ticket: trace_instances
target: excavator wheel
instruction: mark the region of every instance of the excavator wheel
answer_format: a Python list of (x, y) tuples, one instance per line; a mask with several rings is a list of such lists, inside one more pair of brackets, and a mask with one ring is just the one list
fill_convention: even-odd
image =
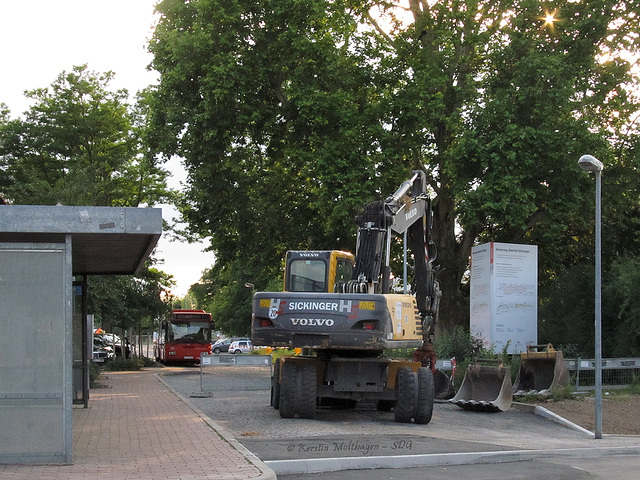
[(281, 367), (282, 371), (281, 375), (280, 390), (279, 410), (281, 418), (293, 418), (295, 414), (295, 400), (297, 379), (296, 370), (297, 372), (296, 365), (292, 362), (282, 362)]
[(281, 363), (281, 380), (280, 385), (279, 408), (281, 418), (292, 418), (297, 414), (302, 418), (310, 419), (314, 418), (315, 412), (317, 388), (315, 363), (311, 362), (285, 361)]
[(397, 398), (394, 413), (394, 418), (396, 422), (407, 423), (411, 421), (414, 413), (414, 406), (416, 402), (416, 376), (410, 367), (400, 367), (397, 372), (396, 386), (397, 392)]
[(275, 409), (279, 409), (280, 399), (280, 378), (281, 358), (277, 358), (274, 364), (274, 368), (273, 375), (271, 379), (271, 404)]
[(298, 390), (296, 393), (296, 412), (300, 418), (309, 419), (313, 419), (315, 415), (317, 387), (315, 363), (310, 363), (306, 362), (299, 365), (297, 371), (297, 382)]
[(423, 367), (418, 369), (416, 376), (418, 384), (418, 396), (415, 403), (413, 416), (417, 424), (428, 424), (432, 418), (434, 402), (434, 376), (429, 368)]

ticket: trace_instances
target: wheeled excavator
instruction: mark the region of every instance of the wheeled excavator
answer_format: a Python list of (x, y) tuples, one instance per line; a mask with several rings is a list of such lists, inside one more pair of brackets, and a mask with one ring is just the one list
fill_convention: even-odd
[[(357, 219), (358, 229), (355, 255), (340, 251), (288, 251), (285, 264), (284, 292), (256, 292), (253, 297), (252, 342), (256, 345), (302, 349), (303, 355), (278, 358), (274, 365), (270, 401), (283, 418), (314, 418), (316, 407), (343, 402), (375, 401), (379, 410), (393, 411), (395, 421), (428, 424), (432, 417), (435, 389), (448, 387), (450, 382), (444, 373), (437, 371), (433, 340), (441, 294), (437, 278), (439, 269), (433, 264), (436, 254), (431, 235), (432, 215), (424, 172), (416, 171), (387, 199), (367, 204)], [(392, 293), (390, 255), (392, 232), (399, 234), (407, 232), (414, 260), (414, 276), (411, 293)], [(416, 348), (411, 361), (386, 358), (382, 351), (393, 348)]]

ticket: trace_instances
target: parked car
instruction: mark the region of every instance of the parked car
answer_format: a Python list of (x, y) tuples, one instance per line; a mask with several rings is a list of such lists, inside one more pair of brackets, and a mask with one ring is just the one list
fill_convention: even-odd
[(100, 336), (94, 336), (93, 341), (93, 346), (92, 361), (95, 363), (105, 364), (115, 358), (115, 353), (112, 346), (107, 344)]
[(235, 341), (250, 341), (250, 339), (245, 337), (233, 337), (235, 338), (221, 339), (215, 342), (212, 346), (212, 352), (215, 354), (225, 353), (229, 351), (230, 345)]
[(245, 353), (249, 353), (254, 349), (250, 340), (242, 340), (240, 341), (235, 341), (230, 344), (229, 348), (229, 352), (235, 354)]
[[(115, 349), (115, 355), (119, 357), (123, 357), (122, 348), (122, 342), (119, 336), (111, 333), (96, 333), (93, 338), (100, 338), (108, 345)], [(131, 357), (131, 351), (128, 339), (125, 339), (125, 348), (124, 355), (127, 359)]]

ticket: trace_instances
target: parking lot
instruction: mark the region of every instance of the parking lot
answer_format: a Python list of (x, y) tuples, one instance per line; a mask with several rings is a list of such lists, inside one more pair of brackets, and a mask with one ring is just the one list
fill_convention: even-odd
[(612, 437), (597, 442), (583, 432), (571, 429), (524, 410), (513, 408), (507, 412), (495, 413), (468, 412), (448, 403), (436, 403), (432, 422), (427, 425), (394, 423), (393, 413), (377, 411), (373, 405), (361, 405), (355, 409), (322, 408), (317, 410), (315, 420), (281, 419), (277, 411), (269, 406), (269, 391), (230, 389), (212, 392), (207, 396), (199, 395), (199, 368), (189, 369), (163, 369), (162, 378), (170, 387), (184, 396), (196, 407), (229, 432), (246, 447), (278, 472), (290, 461), (297, 461), (295, 468), (299, 468), (300, 462), (325, 459), (333, 463), (354, 458), (369, 462), (378, 457), (386, 457), (388, 461), (404, 461), (448, 456), (453, 463), (477, 462), (480, 455), (487, 457), (503, 452), (515, 452), (510, 461), (529, 459), (530, 452), (551, 457), (574, 456), (582, 451), (594, 457), (593, 447), (606, 448), (612, 453), (630, 446), (640, 451), (640, 438)]

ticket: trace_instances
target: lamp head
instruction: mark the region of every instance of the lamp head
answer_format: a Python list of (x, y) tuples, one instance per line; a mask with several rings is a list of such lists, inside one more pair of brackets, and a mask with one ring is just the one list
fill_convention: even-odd
[(604, 168), (602, 163), (597, 159), (591, 155), (584, 155), (580, 157), (578, 162), (579, 166), (584, 170), (590, 172), (601, 172)]

